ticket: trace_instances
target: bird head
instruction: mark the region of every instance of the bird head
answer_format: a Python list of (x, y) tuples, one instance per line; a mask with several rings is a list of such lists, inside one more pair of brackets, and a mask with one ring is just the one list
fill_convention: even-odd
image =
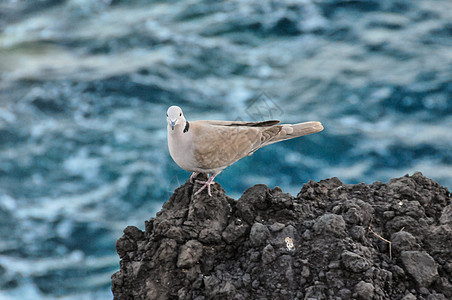
[(173, 131), (177, 125), (182, 125), (184, 126), (186, 121), (181, 108), (177, 106), (172, 106), (168, 108), (167, 113), (167, 121), (169, 128), (170, 126)]

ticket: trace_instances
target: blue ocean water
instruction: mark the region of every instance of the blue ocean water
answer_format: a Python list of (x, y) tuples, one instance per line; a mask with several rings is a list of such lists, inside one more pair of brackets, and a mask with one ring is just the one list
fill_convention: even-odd
[(251, 120), (279, 119), (284, 123), (319, 120), (326, 129), (318, 134), (269, 146), (225, 170), (217, 179), (230, 196), (237, 198), (250, 186), (260, 183), (279, 187), (295, 196), (305, 182), (336, 176), (346, 183), (383, 181), (419, 170), (450, 189), (452, 181), (452, 2), (448, 0), (428, 1), (350, 1), (328, 0), (272, 1), (254, 0), (242, 1), (38, 0), (1, 0), (0, 5), (0, 299), (111, 299), (110, 277), (119, 267), (119, 258), (115, 252), (115, 242), (128, 224), (144, 228), (144, 221), (153, 216), (176, 188), (188, 178), (189, 173), (179, 169), (169, 156), (166, 143), (166, 109), (171, 105), (180, 105), (188, 119)]

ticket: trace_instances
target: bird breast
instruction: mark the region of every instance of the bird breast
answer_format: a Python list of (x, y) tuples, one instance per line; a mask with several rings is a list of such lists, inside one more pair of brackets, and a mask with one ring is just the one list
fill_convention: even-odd
[(176, 163), (180, 167), (185, 170), (192, 172), (197, 171), (193, 169), (196, 167), (194, 162), (192, 145), (190, 137), (189, 138), (190, 133), (178, 133), (174, 131), (168, 130), (168, 146), (170, 154), (172, 158)]

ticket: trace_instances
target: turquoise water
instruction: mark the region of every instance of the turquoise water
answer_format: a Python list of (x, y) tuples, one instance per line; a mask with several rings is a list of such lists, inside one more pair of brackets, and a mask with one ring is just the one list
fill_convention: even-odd
[(179, 169), (169, 156), (166, 143), (166, 109), (171, 105), (180, 105), (188, 119), (253, 120), (278, 119), (285, 123), (317, 120), (324, 124), (325, 130), (318, 134), (266, 147), (225, 170), (217, 179), (229, 195), (237, 199), (246, 188), (259, 183), (276, 186), (295, 195), (306, 181), (336, 176), (346, 183), (382, 181), (418, 171), (446, 186), (452, 187), (452, 3), (448, 1), (262, 1), (123, 1), (105, 0), (37, 1), (5, 0), (0, 5), (0, 299), (111, 299), (110, 277), (119, 267), (119, 258), (115, 252), (115, 242), (126, 225), (144, 226), (144, 221), (154, 215), (176, 187), (188, 179), (189, 173)]

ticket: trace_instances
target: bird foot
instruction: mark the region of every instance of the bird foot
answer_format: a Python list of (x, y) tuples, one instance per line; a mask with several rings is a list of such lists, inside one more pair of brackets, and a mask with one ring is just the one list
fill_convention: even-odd
[(207, 187), (208, 194), (211, 198), (211, 190), (210, 186), (215, 183), (213, 180), (212, 176), (206, 181), (204, 181), (196, 180), (197, 183), (203, 184), (203, 186), (193, 195), (197, 195), (198, 194)]
[(196, 176), (200, 174), (200, 172), (193, 172), (190, 176), (189, 180), (191, 184), (192, 183), (194, 182), (194, 178), (198, 177)]

